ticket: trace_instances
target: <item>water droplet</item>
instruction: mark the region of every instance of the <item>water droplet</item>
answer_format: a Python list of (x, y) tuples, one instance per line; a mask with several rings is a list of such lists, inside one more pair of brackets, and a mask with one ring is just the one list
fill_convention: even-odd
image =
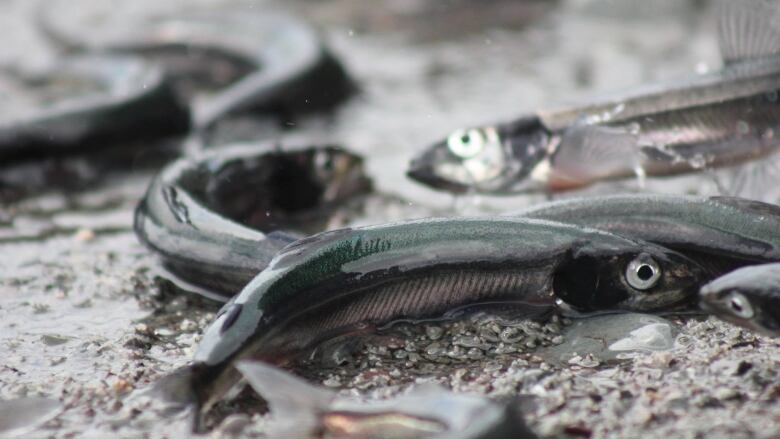
[(692, 168), (697, 169), (702, 169), (706, 166), (707, 162), (704, 156), (700, 154), (698, 154), (693, 156), (688, 159), (688, 162)]
[(778, 92), (776, 91), (771, 91), (766, 94), (766, 98), (771, 102), (776, 102), (778, 99)]
[(773, 139), (775, 135), (774, 130), (771, 128), (769, 128), (765, 130), (762, 136), (765, 139), (770, 140), (768, 139)]

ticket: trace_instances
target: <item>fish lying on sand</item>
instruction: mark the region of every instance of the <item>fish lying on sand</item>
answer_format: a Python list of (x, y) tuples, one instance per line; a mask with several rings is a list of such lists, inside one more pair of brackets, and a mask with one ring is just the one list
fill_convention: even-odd
[(333, 337), (370, 331), (399, 319), (416, 320), (447, 317), (448, 312), (480, 306), (516, 307), (527, 314), (529, 306), (550, 310), (556, 297), (582, 310), (619, 309), (652, 311), (690, 302), (710, 275), (693, 261), (671, 250), (599, 231), (554, 222), (511, 218), (487, 219), (422, 219), (420, 220), (326, 232), (299, 240), (280, 251), (265, 269), (220, 311), (205, 333), (191, 365), (192, 381), (199, 409), (206, 409), (237, 383), (238, 376), (233, 365), (239, 360), (253, 358), (281, 364)]
[(331, 108), (351, 94), (356, 88), (342, 65), (327, 49), (320, 34), (305, 22), (290, 16), (269, 11), (209, 9), (189, 10), (184, 14), (129, 20), (125, 17), (119, 20), (103, 17), (104, 21), (85, 26), (67, 26), (67, 19), (52, 13), (58, 9), (48, 4), (38, 10), (37, 25), (54, 44), (71, 52), (92, 51), (130, 53), (148, 57), (162, 63), (186, 96), (201, 85), (216, 85), (223, 88), (194, 103), (193, 123), (197, 130), (207, 129), (223, 118), (240, 112), (267, 111), (286, 117)]
[(737, 197), (709, 197), (663, 194), (622, 194), (569, 199), (535, 205), (507, 215), (551, 220), (609, 231), (619, 235), (654, 243), (683, 253), (718, 276), (747, 265), (780, 261), (780, 206)]
[(136, 147), (138, 142), (164, 139), (185, 133), (190, 127), (190, 110), (178, 100), (171, 83), (160, 68), (137, 57), (98, 55), (93, 54), (66, 58), (55, 58), (41, 66), (7, 69), (0, 73), (0, 93), (4, 98), (3, 106), (8, 108), (0, 108), (0, 162), (5, 165), (18, 159), (53, 157), (101, 150), (112, 144), (125, 145), (129, 148)]
[(189, 289), (223, 301), (234, 295), (262, 270), (280, 249), (300, 237), (332, 227), (331, 216), (336, 209), (370, 191), (372, 182), (363, 173), (362, 158), (335, 146), (283, 146), (268, 144), (241, 144), (221, 147), (170, 163), (154, 180), (136, 210), (134, 227), (137, 235), (143, 243), (161, 257), (166, 276)]
[(354, 398), (339, 397), (335, 392), (314, 386), (282, 370), (260, 362), (241, 362), (236, 366), (250, 384), (268, 403), (272, 418), (267, 433), (272, 437), (299, 438), (317, 437), (340, 438), (432, 438), (477, 439), (500, 438), (531, 439), (537, 437), (525, 424), (517, 403), (500, 404), (482, 396), (454, 393), (434, 384), (419, 385), (405, 394), (386, 400), (361, 400)]
[(648, 85), (568, 107), (540, 110), (507, 123), (455, 131), (445, 140), (430, 147), (412, 161), (408, 176), (433, 188), (456, 192), (473, 192), (501, 194), (535, 191), (558, 191), (582, 187), (598, 181), (634, 176), (669, 175), (740, 163), (764, 157), (778, 150), (780, 122), (780, 28), (776, 24), (780, 19), (780, 6), (777, 2), (761, 0), (719, 0), (719, 44), (726, 65), (717, 71), (665, 83)]
[(780, 337), (780, 263), (774, 263), (745, 267), (718, 278), (702, 287), (700, 293), (700, 304), (703, 309), (726, 321), (775, 337)]

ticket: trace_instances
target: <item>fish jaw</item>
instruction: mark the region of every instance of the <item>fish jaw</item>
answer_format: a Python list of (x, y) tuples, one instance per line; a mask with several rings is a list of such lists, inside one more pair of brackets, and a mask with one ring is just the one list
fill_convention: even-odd
[(412, 160), (406, 173), (408, 177), (418, 182), (435, 189), (445, 191), (456, 193), (464, 193), (469, 191), (469, 186), (445, 177), (441, 175), (440, 170), (442, 166), (456, 169), (463, 164), (449, 153), (445, 142), (440, 142), (423, 151)]

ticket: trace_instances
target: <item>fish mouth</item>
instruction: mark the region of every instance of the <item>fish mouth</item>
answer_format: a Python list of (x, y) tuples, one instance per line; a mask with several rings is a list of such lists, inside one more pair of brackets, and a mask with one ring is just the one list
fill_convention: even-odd
[(471, 190), (469, 186), (439, 176), (435, 169), (435, 164), (443, 159), (448, 160), (442, 157), (441, 145), (437, 144), (429, 149), (427, 149), (411, 160), (406, 174), (409, 178), (434, 189), (456, 193), (465, 193)]

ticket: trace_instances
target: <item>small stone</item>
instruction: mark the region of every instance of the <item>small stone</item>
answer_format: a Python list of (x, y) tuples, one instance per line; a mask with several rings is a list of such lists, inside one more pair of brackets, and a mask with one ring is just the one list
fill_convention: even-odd
[(440, 343), (436, 342), (432, 343), (427, 346), (425, 351), (427, 355), (432, 356), (440, 356), (444, 354), (446, 352), (444, 348)]
[(128, 381), (121, 378), (113, 383), (112, 387), (115, 393), (120, 394), (124, 394), (134, 389), (133, 385)]
[(332, 375), (322, 382), (324, 386), (333, 388), (342, 386), (341, 385), (341, 381), (340, 377), (336, 375)]
[(483, 357), (484, 355), (483, 351), (477, 348), (471, 348), (467, 353), (467, 357), (471, 359), (479, 359)]
[(426, 334), (427, 337), (431, 340), (437, 340), (442, 337), (443, 333), (444, 332), (442, 328), (438, 326), (426, 326), (425, 330)]
[(93, 240), (96, 236), (94, 231), (90, 229), (83, 228), (81, 229), (80, 229), (75, 233), (74, 238), (78, 241), (83, 242), (87, 242)]
[(66, 343), (71, 339), (68, 337), (56, 334), (45, 334), (41, 336), (41, 340), (45, 345), (50, 346), (55, 346), (60, 345)]
[(32, 305), (34, 314), (41, 314), (46, 313), (49, 311), (50, 307), (48, 304), (40, 303), (33, 303)]

